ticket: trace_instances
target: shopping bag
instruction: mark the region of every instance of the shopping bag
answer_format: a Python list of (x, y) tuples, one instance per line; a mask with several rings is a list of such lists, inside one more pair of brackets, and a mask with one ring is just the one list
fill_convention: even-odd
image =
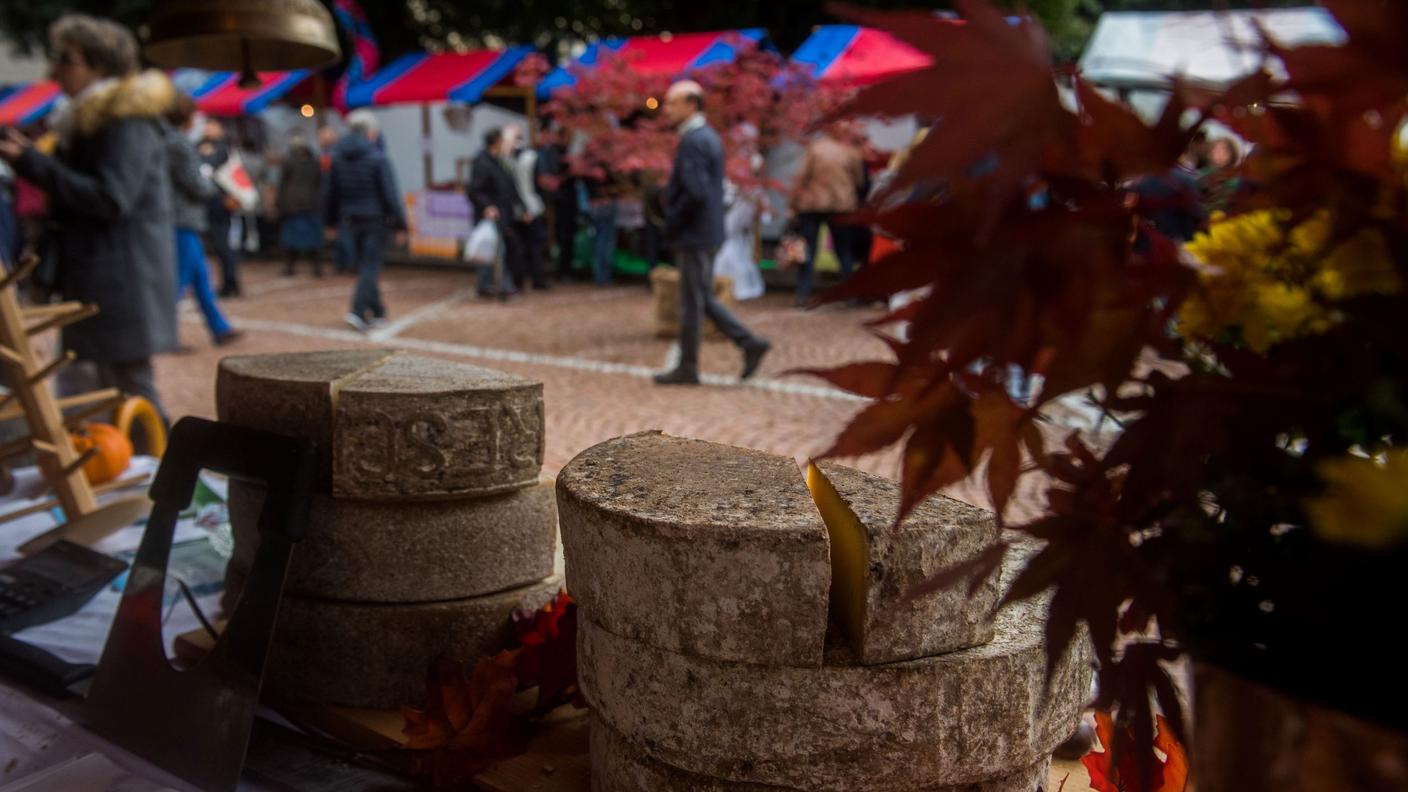
[(252, 211), (259, 205), (259, 193), (237, 152), (231, 151), (227, 160), (214, 172), (213, 180), (224, 193), (237, 204), (240, 210), (246, 212)]
[(498, 258), (500, 243), (499, 231), (495, 222), (484, 218), (473, 228), (469, 237), (466, 242), (463, 257), (465, 261), (483, 264), (495, 264)]
[(778, 266), (784, 269), (799, 265), (805, 262), (807, 255), (807, 248), (805, 240), (799, 235), (794, 233), (787, 233), (782, 236), (778, 243), (775, 256)]

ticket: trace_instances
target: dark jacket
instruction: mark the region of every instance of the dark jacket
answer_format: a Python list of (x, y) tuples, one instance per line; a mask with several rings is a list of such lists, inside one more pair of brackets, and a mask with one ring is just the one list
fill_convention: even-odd
[(498, 209), (501, 222), (513, 222), (523, 213), (524, 207), (512, 173), (505, 164), (496, 158), (486, 150), (481, 150), (472, 163), (470, 183), (467, 189), (467, 195), (477, 218), (482, 218), (488, 207), (492, 206)]
[(398, 230), (406, 229), (406, 219), (401, 197), (390, 161), (380, 149), (368, 139), (357, 134), (347, 134), (334, 147), (332, 163), (323, 187), (324, 209), (324, 226), (333, 228), (343, 221), (383, 220), (391, 227)]
[(20, 253), (21, 242), (18, 224), (7, 189), (0, 185), (0, 269), (7, 269), (14, 266)]
[(297, 145), (291, 148), (282, 169), (276, 197), (276, 209), (281, 217), (317, 212), (320, 208), (322, 189), (322, 170), (318, 158), (307, 145)]
[[(575, 184), (569, 173), (566, 149), (560, 144), (555, 143), (543, 146), (539, 150), (535, 176), (538, 183), (540, 193), (547, 203), (557, 205), (567, 203), (576, 204)], [(544, 177), (555, 180), (557, 186), (551, 189), (543, 187)]]
[[(229, 160), (230, 150), (228, 142), (223, 139), (202, 138), (196, 148), (203, 164), (211, 166), (212, 171), (218, 170)], [(223, 225), (228, 226), (231, 213), (225, 202), (226, 195), (219, 185), (215, 185), (216, 189), (207, 201), (207, 227)]]
[(1137, 181), (1134, 188), (1137, 198), (1137, 211), (1147, 219), (1156, 230), (1171, 240), (1180, 243), (1190, 241), (1205, 224), (1207, 219), (1201, 188), (1194, 173), (1181, 166), (1176, 166), (1165, 173), (1145, 176)]
[(707, 125), (695, 129), (682, 136), (677, 148), (672, 174), (664, 193), (666, 237), (671, 247), (708, 250), (718, 248), (724, 241), (724, 159), (722, 143), (718, 134)]
[(166, 130), (168, 163), (173, 195), (173, 221), (176, 228), (202, 232), (207, 229), (207, 205), (211, 198), (219, 194), (219, 189), (201, 172), (202, 162), (194, 146), (180, 130), (168, 126)]
[(165, 74), (150, 70), (95, 89), (73, 107), (73, 130), (60, 144), (53, 158), (28, 148), (15, 164), (15, 171), (45, 191), (55, 224), (63, 230), (56, 239), (57, 283), (62, 298), (96, 304), (99, 314), (63, 329), (63, 344), (80, 358), (101, 363), (134, 363), (177, 346), (174, 224), (167, 137), (161, 116), (173, 100), (174, 90)]

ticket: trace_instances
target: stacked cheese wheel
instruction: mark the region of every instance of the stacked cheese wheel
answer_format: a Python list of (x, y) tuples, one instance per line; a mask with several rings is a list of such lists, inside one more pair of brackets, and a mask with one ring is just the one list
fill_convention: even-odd
[[(317, 441), (321, 474), (304, 540), (294, 548), (265, 685), (278, 698), (370, 708), (389, 708), (423, 701), (427, 666), (440, 654), (469, 662), (500, 649), (509, 637), (512, 611), (541, 607), (561, 589), (562, 579), (554, 570), (557, 547), (556, 511), (551, 482), (539, 482), (543, 448), (542, 388), (540, 383), (496, 371), (389, 351), (357, 350), (225, 358), (218, 369), (217, 398), (220, 420)], [(228, 575), (231, 607), (255, 556), (264, 490), (258, 485), (233, 480), (228, 503), (236, 543)]]
[(912, 586), (941, 570), (973, 558), (999, 538), (990, 514), (946, 498), (930, 498), (895, 528), (899, 487), (885, 479), (825, 463), (804, 478), (792, 460), (737, 448), (649, 433), (618, 438), (586, 450), (564, 468), (556, 484), (570, 589), (580, 606), (579, 669), (581, 686), (593, 709), (592, 742), (593, 788), (599, 792), (793, 790), (856, 792), (1030, 792), (1044, 779), (1051, 752), (1074, 729), (1090, 688), (1090, 650), (1084, 641), (1074, 644), (1046, 679), (1043, 605), (1011, 605), (992, 618), (1001, 585), (995, 581), (969, 596), (966, 587), (910, 600)]

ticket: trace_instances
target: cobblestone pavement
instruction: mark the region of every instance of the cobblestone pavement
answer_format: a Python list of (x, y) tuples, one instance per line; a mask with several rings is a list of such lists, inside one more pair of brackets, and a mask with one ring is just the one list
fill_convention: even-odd
[[(181, 335), (190, 352), (161, 357), (157, 362), (158, 384), (171, 416), (214, 416), (213, 390), (217, 363), (225, 355), (371, 346), (394, 348), (508, 370), (544, 383), (547, 417), (545, 476), (552, 476), (577, 453), (595, 443), (630, 432), (658, 429), (674, 434), (757, 448), (795, 457), (800, 462), (823, 451), (862, 403), (814, 378), (786, 374), (791, 368), (828, 366), (886, 355), (885, 346), (867, 334), (861, 323), (879, 315), (878, 309), (825, 308), (806, 312), (793, 308), (791, 295), (773, 293), (738, 306), (739, 318), (774, 344), (755, 380), (739, 384), (740, 353), (727, 341), (707, 335), (700, 359), (708, 384), (698, 388), (658, 387), (648, 377), (667, 366), (673, 342), (655, 337), (653, 300), (643, 281), (604, 288), (569, 284), (499, 304), (474, 298), (468, 273), (457, 270), (394, 268), (385, 271), (381, 285), (391, 324), (365, 336), (342, 323), (354, 282), (350, 275), (282, 277), (276, 264), (256, 262), (243, 265), (244, 298), (222, 301), (222, 307), (246, 336), (227, 347), (213, 347), (199, 315), (189, 303), (182, 307)], [(898, 477), (898, 451), (892, 450), (848, 463), (890, 477)], [(1032, 511), (1038, 486), (1030, 481), (1019, 494), (1009, 519)], [(980, 488), (966, 484), (955, 487), (954, 495), (984, 506)]]

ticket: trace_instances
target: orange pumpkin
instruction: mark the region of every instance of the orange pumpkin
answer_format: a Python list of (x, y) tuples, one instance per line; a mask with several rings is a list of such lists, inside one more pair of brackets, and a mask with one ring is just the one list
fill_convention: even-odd
[(97, 451), (85, 464), (83, 469), (90, 483), (94, 485), (102, 484), (117, 479), (128, 466), (134, 450), (129, 439), (114, 426), (102, 423), (87, 423), (71, 434), (71, 443), (80, 455), (95, 447)]

